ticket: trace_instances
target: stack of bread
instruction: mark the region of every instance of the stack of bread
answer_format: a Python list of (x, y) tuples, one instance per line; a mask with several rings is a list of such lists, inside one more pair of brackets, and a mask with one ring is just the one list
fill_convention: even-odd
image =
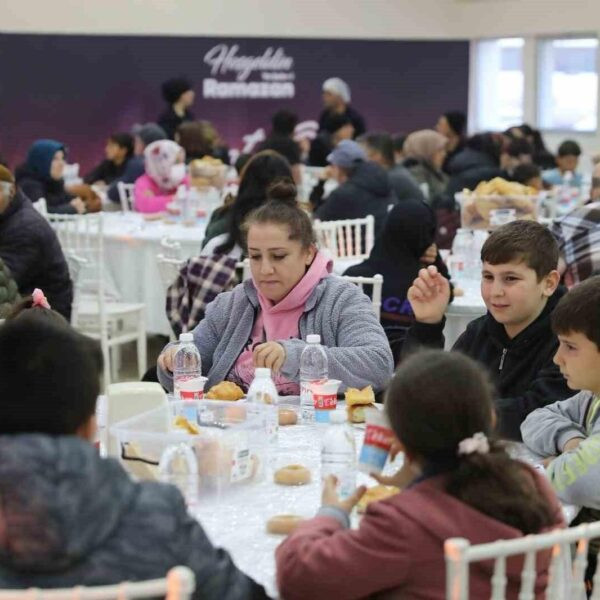
[(365, 422), (365, 409), (371, 408), (375, 408), (375, 396), (371, 386), (368, 386), (362, 389), (352, 388), (348, 388), (345, 393), (346, 407), (349, 421), (353, 423), (361, 423)]

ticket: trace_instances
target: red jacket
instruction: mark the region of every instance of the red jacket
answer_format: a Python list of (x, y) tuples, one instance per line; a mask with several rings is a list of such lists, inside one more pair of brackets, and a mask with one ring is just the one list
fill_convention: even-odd
[[(445, 598), (445, 581), (444, 540), (454, 537), (464, 537), (474, 544), (521, 537), (522, 532), (482, 513), (446, 493), (443, 475), (426, 480), (393, 497), (370, 505), (357, 531), (345, 529), (335, 517), (319, 516), (304, 523), (279, 546), (276, 551), (277, 579), (281, 596), (286, 600), (357, 599), (370, 597), (432, 600)], [(493, 561), (474, 563), (470, 570), (470, 598), (489, 598)], [(561, 507), (547, 481), (532, 470), (539, 492), (547, 497), (555, 516), (556, 527), (564, 526)], [(507, 598), (517, 598), (523, 561), (517, 558), (507, 561)], [(538, 578), (536, 584), (536, 597), (542, 597), (545, 588), (550, 554), (538, 553)]]

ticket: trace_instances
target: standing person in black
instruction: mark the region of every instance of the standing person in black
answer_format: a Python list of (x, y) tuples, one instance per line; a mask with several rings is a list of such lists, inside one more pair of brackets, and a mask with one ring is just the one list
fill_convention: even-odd
[(273, 115), (272, 120), (272, 129), (269, 135), (258, 147), (257, 151), (268, 150), (272, 150), (277, 152), (287, 159), (292, 169), (294, 180), (297, 184), (301, 184), (301, 150), (299, 145), (294, 139), (294, 131), (299, 119), (296, 114), (290, 111), (284, 110), (280, 110)]
[[(533, 221), (517, 220), (494, 230), (481, 250), (482, 270), (481, 294), (488, 311), (486, 315), (472, 321), (453, 346), (453, 350), (463, 352), (486, 367), (497, 389), (498, 397), (495, 402), (499, 435), (510, 439), (521, 440), (520, 426), (529, 413), (538, 408), (568, 398), (572, 394), (553, 359), (559, 344), (550, 324), (551, 314), (566, 290), (558, 286), (560, 277), (557, 267), (559, 252), (557, 242), (546, 227)], [(404, 354), (421, 346), (444, 348), (445, 313), (450, 297), (450, 286), (433, 265), (421, 270), (407, 293), (416, 321), (408, 332), (403, 349)]]
[(324, 129), (320, 130), (311, 144), (307, 163), (311, 166), (328, 166), (327, 157), (340, 142), (344, 140), (352, 140), (354, 137), (354, 127), (349, 117), (343, 114), (331, 116), (327, 121)]
[(129, 162), (134, 153), (134, 140), (132, 135), (128, 133), (117, 133), (110, 136), (107, 141), (105, 149), (105, 159), (84, 177), (84, 182), (91, 185), (92, 184), (108, 186), (114, 181), (122, 177), (126, 170)]
[(319, 130), (331, 130), (328, 123), (330, 119), (336, 115), (343, 115), (349, 118), (354, 128), (354, 136), (356, 137), (366, 132), (366, 124), (364, 118), (350, 105), (351, 99), (351, 95), (350, 88), (346, 82), (339, 78), (335, 77), (326, 80), (323, 84), (322, 89), (322, 97), (324, 109), (319, 118)]
[(440, 116), (437, 122), (435, 129), (447, 138), (446, 155), (442, 170), (448, 174), (447, 167), (451, 159), (462, 150), (464, 149), (466, 143), (465, 130), (467, 119), (465, 114), (461, 111), (448, 111)]
[(165, 132), (169, 139), (173, 140), (177, 129), (179, 125), (186, 121), (193, 121), (194, 117), (190, 109), (194, 102), (195, 98), (195, 94), (191, 82), (185, 78), (174, 78), (166, 81), (162, 84), (161, 89), (164, 100), (168, 103), (168, 107), (158, 118), (157, 123)]
[(10, 270), (22, 296), (30, 295), (35, 288), (42, 288), (53, 309), (63, 315), (66, 319), (70, 319), (73, 290), (66, 261), (56, 234), (48, 222), (33, 206), (30, 200), (15, 187), (15, 181), (11, 172), (0, 165), (0, 257)]

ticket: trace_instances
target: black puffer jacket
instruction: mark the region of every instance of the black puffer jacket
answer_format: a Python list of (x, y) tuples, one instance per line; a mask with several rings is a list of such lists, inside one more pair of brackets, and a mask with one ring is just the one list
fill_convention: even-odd
[[(558, 348), (558, 339), (551, 329), (550, 320), (552, 312), (567, 290), (559, 287), (549, 300), (540, 316), (513, 339), (509, 338), (503, 325), (496, 321), (489, 313), (469, 323), (466, 330), (454, 344), (453, 350), (463, 352), (486, 367), (497, 390), (496, 410), (499, 421), (498, 430), (501, 436), (521, 441), (520, 425), (528, 414), (536, 409), (573, 395), (559, 369), (552, 359)], [(403, 353), (413, 351), (420, 346), (444, 348), (443, 328), (445, 324), (444, 320), (437, 324), (416, 323), (410, 328), (404, 344)]]
[(189, 566), (197, 579), (194, 600), (256, 600), (267, 598), (263, 588), (237, 569), (228, 553), (213, 546), (199, 523), (189, 515), (180, 492), (173, 486), (152, 482), (134, 482), (116, 461), (102, 458), (91, 444), (74, 436), (51, 436), (35, 434), (0, 435), (0, 530), (0, 588), (90, 586), (163, 577), (169, 569), (177, 565)]
[(0, 218), (0, 255), (12, 273), (22, 295), (29, 295), (36, 287), (42, 289), (53, 309), (70, 319), (73, 290), (66, 261), (59, 242), (54, 231), (46, 220), (33, 207), (30, 201), (18, 190), (16, 195)]
[(12, 311), (14, 306), (19, 299), (18, 287), (9, 269), (0, 257), (0, 319), (5, 319)]
[(56, 213), (75, 214), (77, 210), (69, 203), (76, 197), (66, 191), (63, 180), (56, 180), (44, 178), (40, 176), (25, 165), (16, 168), (15, 176), (17, 184), (24, 194), (34, 203), (41, 198), (45, 198), (48, 212)]
[(449, 163), (447, 167), (447, 171), (450, 175), (450, 179), (446, 191), (446, 196), (451, 199), (454, 199), (454, 194), (461, 191), (466, 188), (472, 191), (482, 181), (487, 181), (495, 177), (504, 175), (502, 171), (493, 157), (483, 152), (467, 147), (456, 155)]
[(397, 199), (392, 189), (387, 172), (381, 166), (368, 162), (364, 162), (359, 164), (349, 179), (334, 190), (321, 206), (315, 211), (315, 218), (325, 221), (362, 218), (372, 214), (375, 218), (375, 232), (376, 238), (381, 230), (390, 205), (396, 204)]

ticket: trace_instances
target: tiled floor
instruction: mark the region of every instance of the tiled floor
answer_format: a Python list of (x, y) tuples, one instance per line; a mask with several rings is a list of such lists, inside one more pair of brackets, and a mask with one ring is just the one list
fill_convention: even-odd
[[(122, 364), (115, 382), (139, 381), (136, 354), (136, 346), (133, 342), (122, 347)], [(148, 337), (147, 354), (147, 364), (145, 370), (151, 366), (156, 364), (157, 357), (162, 349), (167, 343), (168, 339), (163, 336), (153, 335)]]

